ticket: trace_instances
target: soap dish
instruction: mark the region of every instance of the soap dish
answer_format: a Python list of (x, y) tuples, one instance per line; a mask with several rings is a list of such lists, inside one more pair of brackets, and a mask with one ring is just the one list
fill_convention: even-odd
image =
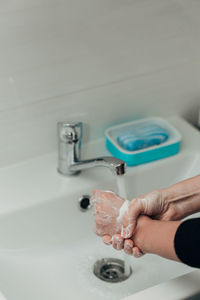
[[(126, 123), (108, 128), (105, 133), (106, 139), (106, 146), (109, 152), (115, 157), (125, 161), (128, 166), (135, 166), (146, 163), (161, 159), (177, 154), (180, 150), (181, 139), (181, 135), (176, 128), (174, 128), (167, 120), (157, 117), (152, 118), (147, 118), (133, 121)], [(121, 147), (117, 140), (119, 136), (128, 132), (133, 131), (139, 127), (144, 125), (145, 127), (152, 126), (152, 124), (164, 129), (168, 135), (168, 139), (164, 142), (159, 145), (150, 146), (150, 147), (139, 150), (129, 151)]]

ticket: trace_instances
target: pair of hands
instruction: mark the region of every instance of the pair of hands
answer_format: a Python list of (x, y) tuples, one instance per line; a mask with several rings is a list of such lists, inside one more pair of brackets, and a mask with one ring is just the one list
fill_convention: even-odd
[(169, 220), (177, 220), (176, 212), (176, 208), (174, 204), (167, 201), (163, 190), (157, 190), (132, 200), (121, 220), (121, 223), (118, 222), (119, 211), (125, 200), (121, 198), (112, 192), (102, 191), (95, 190), (93, 193), (92, 201), (95, 209), (95, 223), (96, 221), (95, 230), (96, 234), (102, 237), (104, 243), (108, 245), (112, 245), (116, 250), (120, 250), (124, 249), (125, 253), (138, 257), (142, 256), (145, 252), (142, 241), (142, 233), (145, 226), (148, 226), (148, 221), (151, 220), (148, 216), (155, 219), (168, 221)]

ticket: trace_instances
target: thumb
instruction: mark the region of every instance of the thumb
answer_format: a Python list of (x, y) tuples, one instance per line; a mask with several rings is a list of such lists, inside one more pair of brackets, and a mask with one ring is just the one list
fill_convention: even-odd
[(130, 238), (133, 234), (135, 230), (137, 223), (137, 219), (140, 214), (143, 213), (143, 209), (139, 199), (135, 198), (137, 199), (133, 199), (130, 204), (128, 210), (124, 215), (122, 221), (122, 234), (121, 232), (122, 237), (126, 238)]

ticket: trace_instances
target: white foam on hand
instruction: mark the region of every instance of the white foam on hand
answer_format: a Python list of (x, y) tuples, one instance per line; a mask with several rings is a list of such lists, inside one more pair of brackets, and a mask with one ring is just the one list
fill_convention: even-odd
[(122, 224), (123, 217), (125, 214), (126, 213), (127, 213), (129, 206), (129, 201), (127, 200), (125, 200), (119, 211), (119, 215), (117, 219), (117, 222), (121, 224)]

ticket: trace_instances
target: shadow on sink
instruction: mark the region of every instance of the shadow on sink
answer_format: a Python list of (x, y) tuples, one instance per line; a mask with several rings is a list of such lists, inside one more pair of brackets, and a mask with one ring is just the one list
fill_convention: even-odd
[(196, 293), (198, 294), (195, 294), (191, 296), (185, 298), (182, 300), (199, 300), (200, 298), (200, 293)]

